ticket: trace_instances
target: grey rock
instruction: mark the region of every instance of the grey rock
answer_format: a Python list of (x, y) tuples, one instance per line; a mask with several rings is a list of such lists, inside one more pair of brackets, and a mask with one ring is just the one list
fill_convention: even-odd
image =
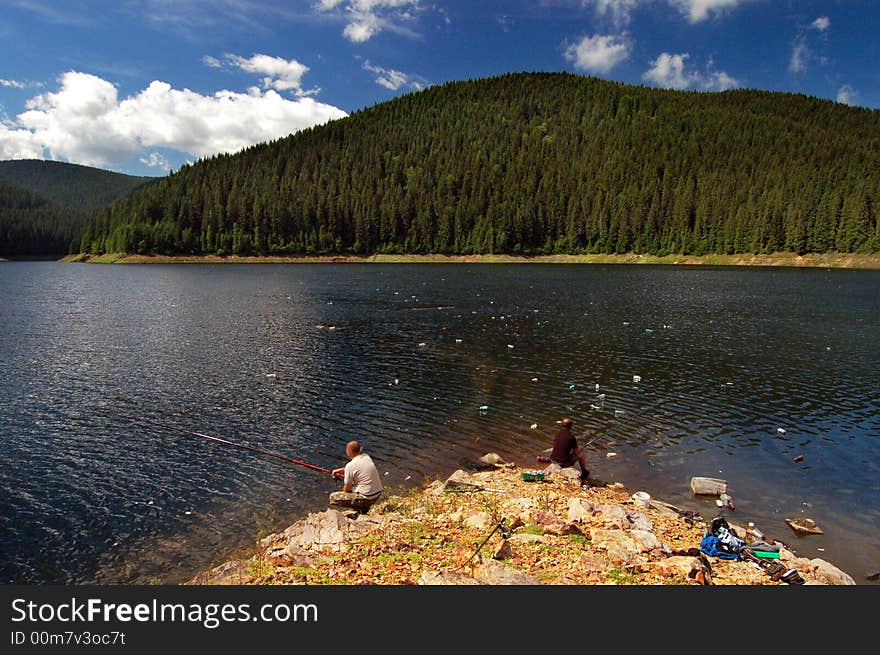
[(473, 577), (463, 574), (454, 572), (446, 571), (435, 572), (431, 571), (423, 571), (418, 581), (419, 585), (431, 586), (448, 585), (480, 585), (481, 583)]
[(585, 499), (579, 498), (571, 498), (569, 501), (568, 515), (567, 517), (570, 522), (584, 521), (592, 517), (597, 507), (591, 502)]
[(830, 584), (839, 585), (855, 585), (853, 578), (835, 566), (820, 558), (815, 558), (809, 561), (810, 569), (815, 573), (826, 579)]
[(487, 453), (480, 458), (480, 461), (487, 464), (498, 465), (502, 465), (506, 462), (496, 453), (492, 452), (493, 453)]
[(638, 546), (641, 552), (647, 552), (657, 548), (661, 548), (662, 544), (653, 532), (635, 529), (630, 531), (630, 536)]
[(539, 535), (530, 533), (517, 533), (510, 536), (510, 541), (517, 543), (540, 542), (545, 542), (547, 539), (543, 535)]
[(454, 472), (445, 482), (443, 488), (445, 492), (471, 492), (483, 490), (479, 484), (474, 483), (470, 475), (463, 470), (459, 469)]
[(646, 560), (638, 556), (641, 550), (640, 544), (630, 536), (626, 531), (613, 529), (611, 530), (593, 530), (591, 533), (591, 543), (593, 547), (605, 551), (611, 560), (633, 563)]
[(475, 571), (474, 576), (477, 580), (490, 585), (537, 585), (541, 584), (538, 580), (521, 571), (494, 560), (486, 560)]

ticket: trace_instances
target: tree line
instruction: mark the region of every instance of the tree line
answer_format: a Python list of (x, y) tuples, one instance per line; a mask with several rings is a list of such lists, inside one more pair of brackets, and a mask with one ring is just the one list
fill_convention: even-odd
[(468, 253), (552, 254), (561, 253), (665, 253), (880, 252), (880, 111), (851, 107), (802, 95), (746, 90), (709, 93), (660, 90), (562, 73), (525, 73), (443, 84), (397, 98), (279, 140), (200, 160), (96, 212), (83, 230), (78, 249), (88, 253), (123, 252), (175, 254)]

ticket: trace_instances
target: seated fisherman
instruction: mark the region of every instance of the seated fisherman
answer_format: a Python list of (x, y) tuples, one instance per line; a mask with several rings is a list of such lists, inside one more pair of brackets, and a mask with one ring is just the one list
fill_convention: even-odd
[(331, 493), (329, 498), (331, 506), (338, 506), (354, 509), (364, 514), (381, 496), (383, 489), (379, 474), (370, 456), (362, 452), (358, 441), (350, 441), (346, 446), (346, 454), (350, 460), (345, 466), (331, 471), (334, 478), (343, 478), (343, 491)]

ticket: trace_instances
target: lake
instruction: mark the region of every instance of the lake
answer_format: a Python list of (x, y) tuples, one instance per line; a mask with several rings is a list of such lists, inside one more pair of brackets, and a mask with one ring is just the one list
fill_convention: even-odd
[[(551, 443), (557, 420), (570, 415), (580, 442), (599, 437), (586, 451), (594, 479), (619, 482), (710, 518), (718, 512), (712, 499), (694, 498), (688, 486), (692, 475), (725, 478), (737, 509), (724, 515), (740, 525), (752, 520), (766, 535), (780, 538), (803, 557), (823, 557), (865, 585), (865, 571), (880, 568), (880, 378), (880, 271), (611, 265), (465, 264), (128, 265), (110, 266), (48, 262), (0, 263), (0, 578), (5, 583), (177, 583), (248, 548), (257, 536), (286, 526), (309, 511), (321, 511), (337, 485), (327, 474), (182, 432), (188, 430), (260, 448), (330, 469), (345, 463), (344, 444), (356, 437), (376, 461), (387, 487), (406, 486), (442, 477), (489, 451), (529, 468)], [(814, 518), (825, 534), (798, 537), (783, 521), (797, 516)]]

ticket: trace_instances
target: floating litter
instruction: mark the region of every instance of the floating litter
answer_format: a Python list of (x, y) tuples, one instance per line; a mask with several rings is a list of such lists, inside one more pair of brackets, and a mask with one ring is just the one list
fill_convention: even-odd
[(456, 340), (455, 338), (455, 343), (462, 343), (462, 339), (458, 338)]
[(417, 345), (420, 347), (425, 347), (426, 345), (426, 343), (425, 342), (421, 342)]
[(724, 507), (724, 503), (722, 500), (718, 499), (716, 499), (715, 502), (716, 506), (720, 507)]
[(274, 373), (270, 373), (265, 375), (267, 376), (265, 377), (275, 378), (276, 376), (276, 374)]
[(613, 452), (610, 452), (606, 454), (606, 458), (610, 459), (611, 458), (617, 457), (617, 453)]
[(389, 475), (389, 473), (387, 470), (384, 474), (385, 476)]
[(600, 409), (600, 407), (594, 404), (591, 404), (590, 406), (592, 410), (596, 410)]
[(600, 386), (597, 382), (595, 385), (595, 390), (598, 392), (600, 388)]
[(530, 427), (532, 428), (530, 429), (536, 429), (538, 428), (538, 424), (537, 423), (533, 423)]
[(570, 390), (575, 390), (576, 387), (575, 384), (571, 384), (569, 387)]
[(191, 515), (193, 513), (190, 511), (185, 511), (186, 516), (187, 515)]
[(633, 382), (636, 383), (640, 382), (641, 380), (641, 376), (637, 375), (633, 375)]
[(488, 410), (488, 406), (486, 405), (482, 405), (477, 408), (478, 411), (486, 411)]
[(411, 477), (413, 476), (409, 475), (404, 478), (405, 481), (411, 479)]
[(533, 382), (538, 382), (538, 378), (536, 377), (535, 377), (530, 380)]
[(626, 326), (630, 325), (630, 322), (629, 321), (625, 321), (624, 320), (623, 325)]
[(652, 333), (653, 331), (653, 329), (645, 329), (645, 332), (648, 333)]
[(785, 434), (786, 432), (786, 430), (785, 429), (780, 427), (781, 428), (777, 428), (777, 432), (781, 434)]
[(604, 400), (605, 396), (604, 392), (603, 394), (598, 394), (598, 399), (603, 400)]
[(394, 384), (397, 385), (399, 384), (399, 379), (395, 378), (394, 380)]
[(513, 349), (514, 347), (513, 345), (509, 344), (507, 346), (508, 349)]
[(615, 417), (616, 416), (620, 416), (624, 415), (624, 411), (622, 410), (614, 410)]

